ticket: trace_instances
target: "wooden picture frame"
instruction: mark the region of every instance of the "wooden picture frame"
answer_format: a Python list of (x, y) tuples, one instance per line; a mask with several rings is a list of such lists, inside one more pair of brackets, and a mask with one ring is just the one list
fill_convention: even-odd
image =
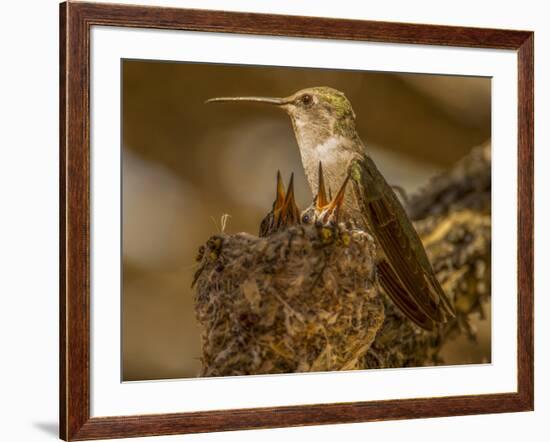
[[(532, 32), (306, 17), (74, 2), (60, 4), (60, 437), (65, 440), (83, 440), (291, 426), (345, 423), (382, 420), (525, 411), (534, 410), (533, 318), (533, 262), (534, 64), (534, 36)], [(311, 405), (132, 416), (90, 418), (90, 108), (90, 31), (92, 26), (110, 26), (314, 38), (516, 50), (518, 66), (518, 321), (517, 392), (512, 393)]]

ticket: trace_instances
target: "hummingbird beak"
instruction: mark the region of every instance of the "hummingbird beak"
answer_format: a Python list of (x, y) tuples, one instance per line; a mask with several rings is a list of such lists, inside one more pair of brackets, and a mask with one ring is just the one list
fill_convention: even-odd
[(324, 207), (329, 203), (327, 197), (324, 179), (324, 176), (321, 162), (319, 162), (318, 177), (318, 191), (317, 195), (315, 199), (315, 203), (317, 210), (321, 210)]
[(257, 97), (256, 97), (218, 97), (216, 98), (212, 98), (205, 101), (205, 104), (213, 103), (230, 102), (248, 102), (263, 103), (280, 106), (281, 105), (288, 104), (289, 100), (286, 98)]

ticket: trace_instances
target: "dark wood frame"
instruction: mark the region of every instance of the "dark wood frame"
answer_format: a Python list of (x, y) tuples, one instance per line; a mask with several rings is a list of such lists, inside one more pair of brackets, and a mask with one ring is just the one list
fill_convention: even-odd
[[(533, 277), (533, 261), (534, 65), (534, 32), (319, 18), (105, 4), (68, 2), (60, 5), (60, 438), (67, 440), (79, 440), (307, 425), (523, 411), (534, 410)], [(517, 50), (518, 61), (518, 391), (498, 394), (328, 404), (117, 417), (90, 418), (90, 155), (89, 125), (90, 28), (95, 25), (204, 31), (264, 35), (438, 45)]]

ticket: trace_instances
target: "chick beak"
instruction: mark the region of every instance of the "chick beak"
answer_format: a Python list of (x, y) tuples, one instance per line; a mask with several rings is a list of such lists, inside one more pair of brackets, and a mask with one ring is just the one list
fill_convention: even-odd
[(327, 196), (322, 165), (319, 161), (318, 178), (318, 191), (315, 200), (316, 210), (322, 210), (329, 202)]
[(285, 198), (285, 191), (284, 186), (281, 175), (279, 169), (277, 172), (276, 194), (276, 198), (273, 204), (273, 210), (274, 224), (277, 225), (281, 224), (282, 212), (284, 206)]
[(285, 191), (284, 186), (280, 172), (281, 171), (277, 171), (276, 197), (274, 204), (274, 210), (280, 210), (282, 207), (284, 203), (285, 197)]
[(331, 201), (326, 209), (325, 214), (326, 218), (325, 223), (331, 215), (335, 222), (338, 222), (339, 217), (342, 205), (344, 200), (346, 187), (349, 180), (349, 174), (342, 184), (335, 198)]
[(300, 213), (295, 201), (294, 190), (294, 185), (293, 181), (294, 175), (292, 172), (288, 186), (288, 190), (285, 199), (281, 213), (281, 222), (286, 225), (289, 224), (295, 224), (300, 222)]

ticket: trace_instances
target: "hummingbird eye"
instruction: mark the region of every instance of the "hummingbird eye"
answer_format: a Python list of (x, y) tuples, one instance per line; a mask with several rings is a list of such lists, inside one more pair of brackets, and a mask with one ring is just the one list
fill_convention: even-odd
[(308, 106), (312, 104), (313, 103), (313, 99), (312, 95), (308, 94), (305, 94), (301, 96), (301, 102), (306, 106)]
[(310, 221), (310, 216), (307, 214), (305, 214), (304, 216), (303, 214), (302, 221), (304, 224), (308, 224)]

